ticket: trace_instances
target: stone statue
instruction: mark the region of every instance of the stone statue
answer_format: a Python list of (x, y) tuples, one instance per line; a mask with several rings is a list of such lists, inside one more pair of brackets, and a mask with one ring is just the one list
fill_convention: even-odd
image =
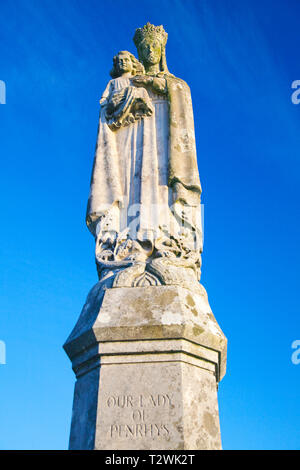
[(162, 27), (148, 24), (137, 29), (134, 36), (139, 58), (124, 49), (114, 56), (110, 80), (101, 98), (99, 129), (87, 213), (87, 224), (96, 241), (96, 262), (99, 280), (91, 289), (78, 319), (64, 346), (76, 375), (69, 449), (117, 450), (221, 449), (221, 440), (216, 386), (225, 374), (227, 341), (211, 310), (205, 289), (200, 283), (202, 240), (200, 201), (201, 191), (197, 165), (192, 103), (188, 84), (168, 72), (165, 53), (167, 34)]
[(114, 286), (182, 284), (200, 281), (202, 241), (200, 202), (201, 189), (197, 165), (192, 104), (190, 90), (185, 82), (169, 73), (166, 62), (166, 49), (167, 35), (162, 26), (154, 26), (149, 23), (135, 31), (134, 40), (138, 53), (139, 61), (128, 51), (120, 51), (113, 59), (112, 77), (102, 95), (98, 138), (87, 212), (87, 224), (96, 240), (96, 260), (99, 277), (114, 276)]

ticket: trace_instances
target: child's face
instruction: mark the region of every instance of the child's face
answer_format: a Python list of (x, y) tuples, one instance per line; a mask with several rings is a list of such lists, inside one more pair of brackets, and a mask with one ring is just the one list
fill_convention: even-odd
[(118, 69), (120, 74), (122, 74), (127, 73), (132, 71), (132, 64), (130, 56), (127, 54), (119, 54), (117, 57), (117, 67)]

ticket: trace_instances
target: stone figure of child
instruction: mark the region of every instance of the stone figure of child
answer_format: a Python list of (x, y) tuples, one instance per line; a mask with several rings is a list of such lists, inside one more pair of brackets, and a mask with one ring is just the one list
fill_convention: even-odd
[(120, 51), (113, 59), (113, 68), (110, 73), (112, 80), (110, 80), (100, 100), (101, 107), (105, 109), (105, 114), (108, 126), (115, 131), (121, 127), (129, 125), (138, 120), (153, 114), (153, 107), (147, 91), (145, 88), (133, 86), (132, 76), (145, 74), (143, 65), (128, 51)]

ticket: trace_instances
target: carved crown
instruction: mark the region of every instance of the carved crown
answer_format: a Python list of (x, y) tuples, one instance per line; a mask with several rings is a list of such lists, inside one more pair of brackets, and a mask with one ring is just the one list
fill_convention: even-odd
[(167, 41), (168, 35), (164, 29), (162, 25), (158, 26), (151, 25), (149, 22), (141, 28), (137, 28), (134, 36), (133, 40), (137, 48), (138, 48), (138, 46), (144, 39), (149, 38), (154, 39), (154, 38), (160, 41), (163, 46), (165, 46)]

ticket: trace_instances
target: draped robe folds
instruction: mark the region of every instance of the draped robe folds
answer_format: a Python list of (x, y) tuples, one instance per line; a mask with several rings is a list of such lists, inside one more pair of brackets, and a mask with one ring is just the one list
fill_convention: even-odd
[(109, 128), (105, 114), (105, 101), (110, 89), (116, 85), (115, 80), (118, 80), (117, 87), (132, 85), (129, 79), (121, 77), (110, 81), (102, 98), (98, 136), (87, 211), (87, 225), (94, 236), (99, 236), (99, 231), (107, 230), (119, 233), (129, 225), (131, 220), (135, 218), (136, 240), (149, 240), (155, 243), (155, 238), (160, 237), (158, 228), (166, 225), (170, 226), (170, 218), (174, 212), (169, 209), (177, 202), (186, 207), (197, 208), (197, 215), (193, 214), (190, 225), (199, 234), (197, 243), (199, 251), (202, 251), (202, 239), (201, 222), (199, 218), (201, 189), (197, 164), (194, 128), (193, 111), (190, 90), (185, 82), (169, 74), (158, 73), (154, 78), (152, 87), (146, 87), (153, 107), (153, 114), (114, 131)]

